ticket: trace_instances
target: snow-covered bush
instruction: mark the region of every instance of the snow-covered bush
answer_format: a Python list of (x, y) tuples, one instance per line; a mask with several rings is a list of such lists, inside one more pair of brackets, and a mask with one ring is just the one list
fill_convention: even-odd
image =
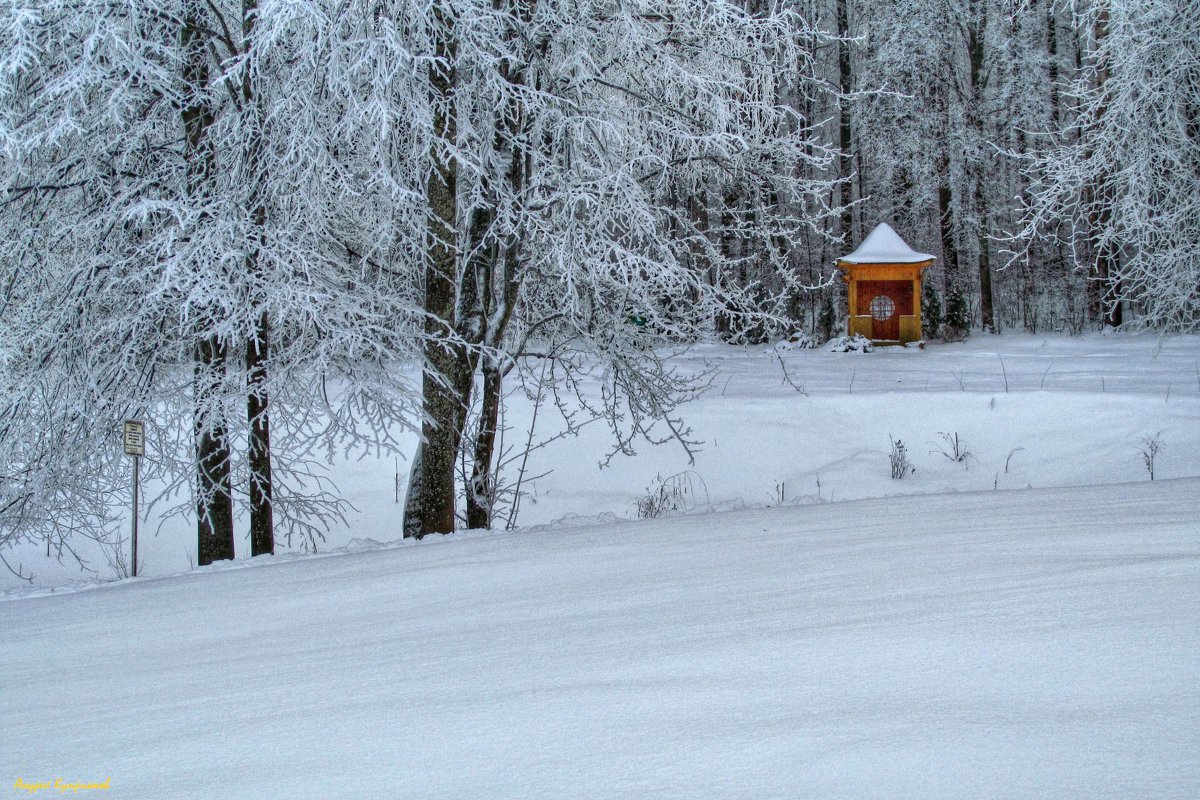
[(710, 505), (706, 486), (702, 478), (693, 470), (687, 470), (665, 478), (656, 474), (653, 486), (647, 487), (646, 494), (635, 501), (637, 518), (642, 519), (657, 518), (669, 514), (695, 510), (697, 506), (698, 489), (704, 492), (704, 502), (706, 506)]
[(969, 334), (971, 323), (971, 313), (966, 299), (961, 291), (955, 290), (949, 294), (939, 328), (939, 333), (941, 340), (949, 342), (957, 342), (965, 340)]
[(826, 349), (831, 352), (872, 352), (873, 346), (870, 340), (860, 334), (855, 334), (851, 336), (844, 335), (831, 340), (826, 344)]
[(782, 341), (778, 342), (773, 346), (776, 351), (785, 351), (801, 349), (814, 349), (818, 347), (820, 343), (817, 339), (805, 332), (797, 331), (792, 334)]
[(930, 281), (923, 285), (921, 304), (922, 333), (927, 338), (934, 338), (939, 335), (942, 322), (942, 309), (940, 297)]

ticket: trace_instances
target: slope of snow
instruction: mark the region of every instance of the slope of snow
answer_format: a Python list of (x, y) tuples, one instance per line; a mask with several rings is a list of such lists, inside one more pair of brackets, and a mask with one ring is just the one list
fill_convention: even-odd
[(866, 263), (913, 263), (935, 260), (932, 255), (915, 251), (886, 223), (879, 223), (854, 252), (841, 258), (837, 261), (859, 264)]
[(0, 601), (0, 677), (8, 700), (0, 772), (9, 781), (112, 781), (104, 797), (739, 798), (1194, 798), (1200, 793), (1200, 532), (1196, 519), (1199, 478), (1105, 486), (913, 496), (680, 517), (530, 533), (471, 535), (308, 559), (258, 559), (251, 565), (111, 584), (95, 590)]

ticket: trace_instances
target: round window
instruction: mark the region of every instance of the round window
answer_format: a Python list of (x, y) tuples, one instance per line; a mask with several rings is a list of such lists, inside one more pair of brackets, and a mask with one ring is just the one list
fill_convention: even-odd
[(895, 311), (895, 304), (891, 298), (881, 295), (875, 297), (870, 301), (869, 308), (871, 316), (876, 320), (885, 321), (891, 318)]

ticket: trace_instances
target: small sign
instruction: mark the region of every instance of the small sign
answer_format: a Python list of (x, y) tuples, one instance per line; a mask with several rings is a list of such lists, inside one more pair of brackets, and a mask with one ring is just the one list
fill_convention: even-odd
[(133, 456), (145, 456), (144, 423), (137, 420), (126, 420), (124, 423), (124, 450), (125, 454)]

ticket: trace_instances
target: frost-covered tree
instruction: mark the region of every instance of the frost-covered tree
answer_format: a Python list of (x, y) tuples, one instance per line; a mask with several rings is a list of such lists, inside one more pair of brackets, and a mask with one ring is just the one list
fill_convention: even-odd
[[(962, 305), (973, 295), (984, 330), (994, 329), (991, 255), (992, 211), (998, 159), (996, 151), (1006, 119), (998, 99), (1006, 53), (1007, 21), (1021, 11), (1019, 2), (1004, 0), (909, 0), (890, 4), (865, 4), (860, 14), (859, 115), (864, 121), (859, 145), (864, 152), (864, 213), (890, 217), (914, 239), (941, 243), (939, 266), (948, 307)], [(970, 320), (947, 315), (942, 335), (965, 336)]]
[(1104, 319), (1108, 324), (1122, 324), (1122, 304), (1132, 304), (1138, 324), (1192, 332), (1200, 326), (1200, 19), (1193, 4), (1179, 0), (1096, 0), (1078, 5), (1074, 23), (1088, 43), (1067, 97), (1079, 109), (1075, 130), (1057, 130), (1054, 145), (1038, 153), (1029, 170), (1034, 182), (1028, 195), (1018, 241), (1026, 249), (1044, 241), (1062, 242), (1101, 288)]
[[(487, 525), (496, 412), (502, 375), (522, 354), (553, 358), (557, 370), (585, 363), (603, 379), (603, 401), (594, 411), (611, 422), (620, 448), (661, 424), (668, 438), (687, 441), (674, 407), (694, 387), (664, 363), (654, 344), (693, 341), (721, 314), (745, 328), (780, 311), (758, 288), (728, 279), (750, 260), (774, 259), (784, 273), (789, 249), (828, 205), (829, 178), (797, 177), (828, 166), (832, 151), (782, 97), (803, 83), (809, 62), (796, 16), (766, 11), (754, 15), (729, 2), (500, 2), (434, 3), (388, 20), (420, 49), (430, 111), (415, 139), (427, 142), (426, 220), (425, 301), (427, 331), (423, 441), (409, 480), (405, 535), (448, 532), (456, 526), (455, 473), (478, 366), (482, 366), (482, 418), (471, 454), (467, 524)], [(753, 197), (750, 207), (727, 202)]]
[(369, 6), (129, 1), (8, 4), (0, 32), (0, 144), (4, 147), (1, 260), (4, 315), (0, 324), (0, 523), (5, 541), (77, 530), (102, 531), (125, 481), (113, 433), (126, 415), (147, 416), (155, 427), (151, 463), (168, 485), (192, 488), (200, 563), (232, 556), (235, 485), (246, 485), (253, 553), (270, 552), (278, 523), (289, 533), (314, 536), (325, 514), (338, 512), (325, 490), (305, 483), (312, 446), (345, 438), (388, 445), (392, 424), (412, 421), (411, 395), (392, 367), (420, 341), (417, 312), (412, 306), (412, 242), (397, 234), (397, 217), (411, 200), (405, 189), (377, 179), (378, 130), (369, 128), (373, 71), (356, 44), (373, 29)]
[[(472, 447), (471, 522), (489, 513), (487, 478), (501, 376), (525, 353), (552, 359), (557, 372), (582, 364), (600, 371), (606, 388), (600, 406), (623, 447), (661, 423), (679, 441), (687, 437), (672, 409), (692, 386), (649, 347), (657, 342), (694, 340), (720, 312), (736, 328), (773, 314), (780, 292), (728, 280), (752, 260), (785, 267), (789, 248), (827, 205), (828, 147), (782, 99), (810, 91), (812, 33), (790, 15), (726, 4), (606, 2), (316, 3), (82, 1), (7, 5), (2, 29), (3, 267), (1, 493), (5, 540), (76, 530), (104, 531), (125, 484), (114, 432), (127, 415), (151, 418), (154, 477), (191, 489), (201, 563), (233, 555), (233, 513), (242, 496), (250, 512), (252, 552), (267, 552), (280, 521), (306, 532), (328, 496), (301, 485), (311, 447), (343, 438), (387, 445), (394, 425), (424, 419), (422, 447), (413, 470), (414, 531), (444, 530), (454, 526), (453, 469), (480, 365), (484, 419)], [(425, 363), (422, 407), (414, 414), (398, 365), (416, 351)]]
[[(961, 307), (967, 314), (960, 327), (1018, 325), (1033, 330), (1049, 327), (1078, 331), (1089, 325), (1118, 323), (1121, 307), (1132, 307), (1142, 324), (1178, 326), (1189, 315), (1187, 297), (1195, 275), (1186, 243), (1197, 238), (1187, 227), (1195, 158), (1189, 98), (1195, 95), (1195, 15), (1187, 3), (1063, 2), (1059, 0), (854, 0), (849, 5), (852, 66), (857, 92), (853, 109), (856, 216), (890, 219), (916, 241), (940, 242), (941, 256), (932, 276), (941, 286), (945, 308)], [(836, 0), (825, 0), (825, 14), (835, 14)], [(841, 72), (830, 64), (825, 73), (832, 82)]]

